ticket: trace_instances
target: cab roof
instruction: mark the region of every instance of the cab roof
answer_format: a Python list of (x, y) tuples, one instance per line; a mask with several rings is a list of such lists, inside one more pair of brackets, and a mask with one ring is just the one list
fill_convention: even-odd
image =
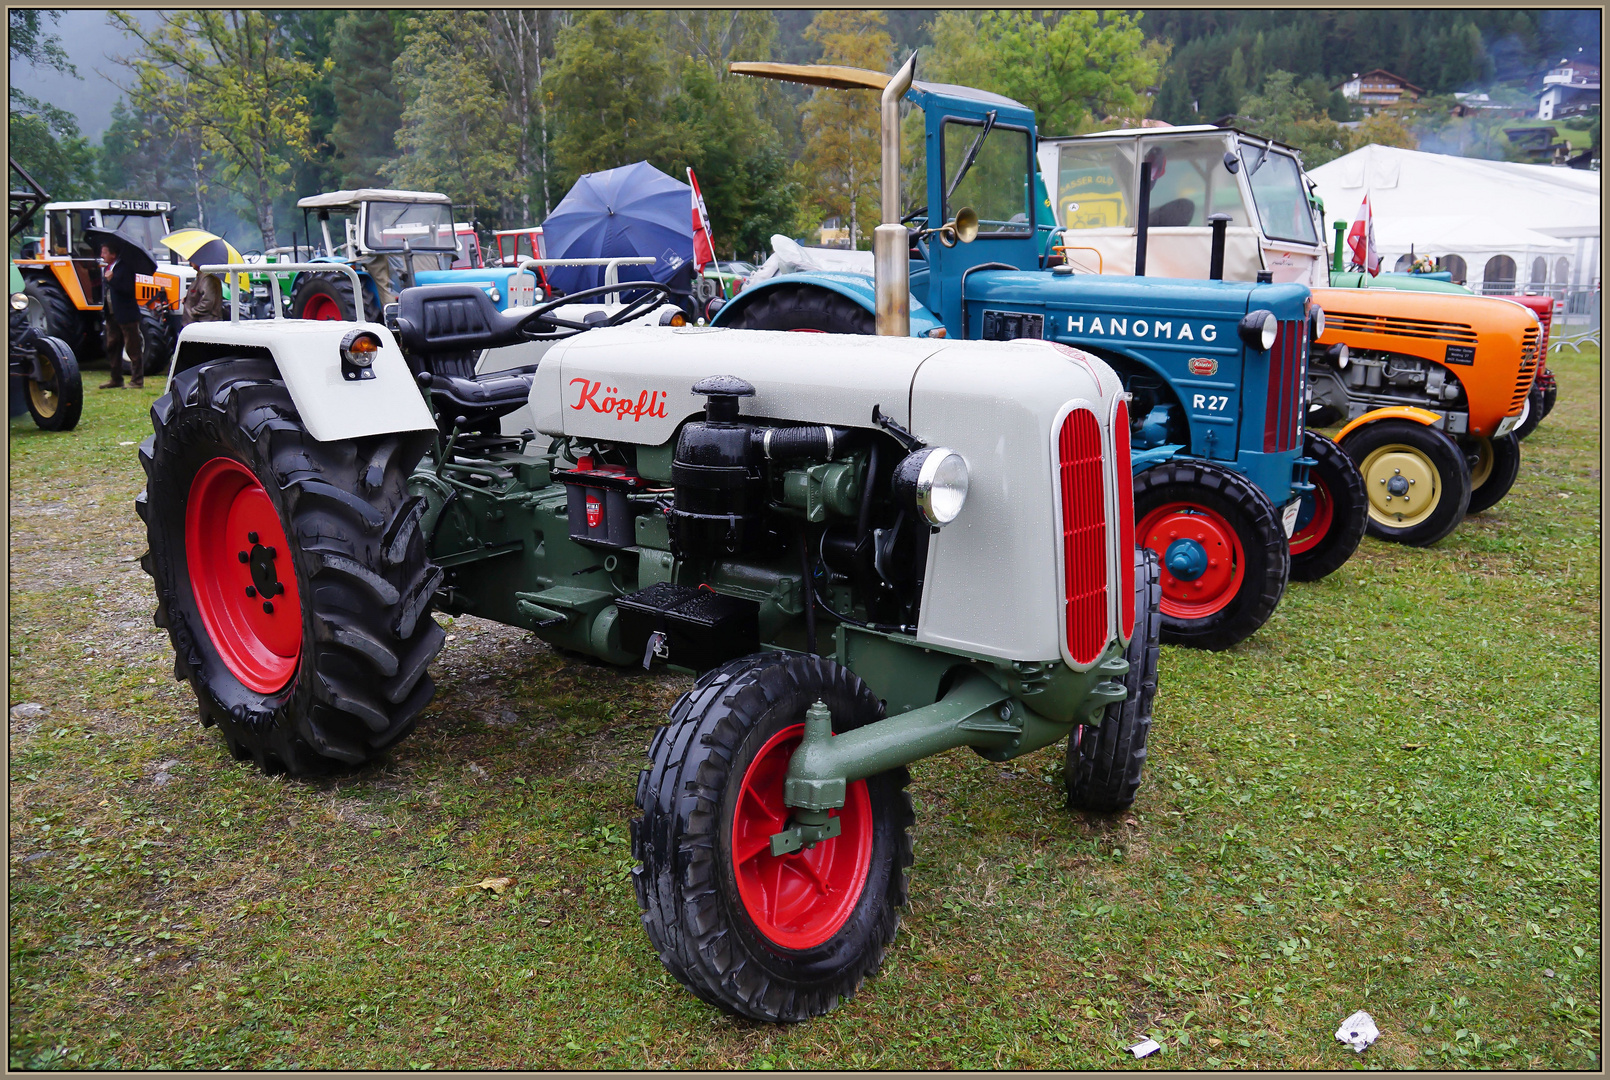
[(1043, 137), (1041, 142), (1066, 142), (1126, 137), (1165, 138), (1176, 135), (1213, 133), (1232, 134), (1238, 138), (1297, 154), (1301, 154), (1298, 149), (1290, 145), (1233, 127), (1210, 125), (1165, 126), (1167, 127), (1145, 128), (1128, 128), (1097, 132), (1076, 136)]
[(164, 201), (142, 200), (101, 199), (97, 200), (50, 202), (42, 206), (44, 211), (80, 209), (94, 209), (127, 212), (162, 213), (173, 210), (172, 204)]
[[(733, 62), (728, 65), (731, 73), (839, 89), (870, 89), (882, 92), (893, 76), (887, 73), (847, 66), (766, 62)], [(1009, 98), (974, 88), (945, 84), (914, 81), (911, 88), (913, 96), (929, 95), (973, 102), (984, 106), (1012, 108), (1029, 111), (1026, 105)]]
[(389, 189), (362, 188), (330, 192), (303, 198), (298, 201), (297, 207), (307, 209), (338, 209), (355, 207), (364, 202), (376, 201), (451, 205), (451, 199), (443, 193)]

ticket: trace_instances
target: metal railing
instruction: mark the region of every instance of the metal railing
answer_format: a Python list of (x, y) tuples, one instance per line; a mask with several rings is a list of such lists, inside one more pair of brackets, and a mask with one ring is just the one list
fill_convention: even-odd
[[(317, 272), (322, 273), (343, 272), (351, 279), (355, 301), (361, 311), (363, 300), (362, 284), (355, 266), (346, 263), (318, 262), (314, 263), (211, 264), (199, 267), (197, 273), (218, 273), (226, 276), (233, 275), (249, 278), (253, 275), (267, 275), (272, 295), (272, 319), (282, 319), (282, 296), (277, 275), (286, 272)], [(245, 290), (238, 287), (231, 290), (231, 323), (239, 323), (241, 310), (241, 295)]]
[[(619, 285), (618, 268), (623, 265), (651, 265), (659, 261), (656, 257), (644, 257), (545, 259), (526, 258), (519, 263), (519, 270), (532, 270), (540, 268), (567, 266), (604, 266), (604, 286)], [(606, 304), (618, 303), (619, 294), (614, 292), (605, 295)]]

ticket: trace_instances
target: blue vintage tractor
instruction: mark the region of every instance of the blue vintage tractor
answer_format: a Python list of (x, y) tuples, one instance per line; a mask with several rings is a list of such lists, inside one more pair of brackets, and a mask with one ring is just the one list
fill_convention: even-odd
[[(911, 82), (914, 57), (896, 76), (833, 66), (734, 63), (733, 72), (838, 88), (884, 91), (884, 221), (874, 239), (875, 274), (813, 272), (777, 276), (749, 287), (714, 314), (713, 325), (997, 340), (1042, 339), (1073, 345), (1101, 357), (1118, 372), (1131, 396), (1129, 411), (1138, 540), (1161, 558), (1165, 642), (1221, 650), (1246, 638), (1271, 617), (1290, 577), (1314, 581), (1337, 569), (1355, 550), (1364, 530), (1365, 497), (1356, 471), (1334, 443), (1304, 429), (1305, 369), (1310, 343), (1323, 316), (1305, 285), (1145, 278), (1145, 227), (1137, 231), (1136, 277), (1080, 274), (1047, 258), (1047, 230), (1036, 223), (1046, 199), (1036, 171), (1036, 118), (1026, 106), (998, 95), (962, 87)], [(926, 143), (926, 205), (901, 215), (898, 186), (898, 107), (901, 96), (923, 111)], [(910, 245), (909, 295), (892, 257)]]
[[(481, 288), (501, 311), (511, 306), (530, 306), (536, 302), (536, 278), (518, 267), (450, 268), (460, 248), (449, 197), (440, 193), (382, 189), (358, 189), (331, 192), (299, 199), (298, 207), (304, 210), (305, 244), (313, 250), (312, 261), (346, 263), (357, 268), (363, 289), (362, 312), (345, 273), (302, 272), (282, 284), (292, 318), (380, 322), (385, 305), (396, 301), (400, 290), (410, 285), (467, 284)], [(305, 248), (300, 241), (292, 254), (295, 262)]]

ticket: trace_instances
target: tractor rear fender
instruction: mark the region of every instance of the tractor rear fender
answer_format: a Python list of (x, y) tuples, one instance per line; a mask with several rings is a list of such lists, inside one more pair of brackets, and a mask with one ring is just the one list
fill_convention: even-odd
[(57, 283), (64, 291), (76, 309), (82, 312), (100, 312), (100, 305), (90, 303), (72, 261), (65, 258), (54, 258), (49, 260), (31, 263), (23, 262), (18, 265), (25, 278), (37, 277)]
[[(806, 272), (778, 276), (747, 287), (721, 309), (712, 321), (712, 326), (730, 325), (736, 315), (757, 298), (772, 289), (794, 283), (809, 283), (844, 296), (875, 314), (876, 308), (874, 281), (870, 275), (840, 272)], [(929, 331), (944, 325), (914, 294), (910, 301), (910, 332), (912, 337), (926, 337)]]
[(1334, 441), (1340, 443), (1354, 430), (1366, 424), (1387, 419), (1402, 419), (1417, 422), (1427, 426), (1440, 428), (1443, 420), (1442, 415), (1430, 410), (1409, 406), (1391, 406), (1370, 411), (1351, 421), (1337, 435)]
[[(379, 324), (275, 319), (235, 322), (225, 321), (192, 323), (182, 331), (168, 377), (200, 363), (223, 357), (270, 358), (274, 362), (309, 434), (318, 441), (331, 442), (399, 432), (436, 429), (435, 421), (391, 332)], [(342, 364), (341, 345), (346, 335), (360, 329), (374, 334), (382, 344), (368, 371), (373, 377), (352, 377), (357, 371)]]

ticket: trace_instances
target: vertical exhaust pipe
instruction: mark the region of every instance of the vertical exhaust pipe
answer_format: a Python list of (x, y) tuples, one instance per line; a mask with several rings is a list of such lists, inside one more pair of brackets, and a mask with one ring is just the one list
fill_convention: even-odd
[(1136, 251), (1134, 275), (1138, 277), (1145, 277), (1145, 272), (1150, 192), (1152, 176), (1152, 163), (1148, 160), (1143, 160), (1139, 168), (1139, 176), (1140, 184), (1137, 202)]
[(909, 240), (906, 228), (900, 224), (900, 136), (899, 103), (912, 84), (917, 53), (913, 52), (905, 63), (889, 81), (882, 93), (880, 134), (882, 174), (882, 215), (873, 237), (875, 295), (876, 299), (875, 327), (876, 335), (906, 337), (910, 334)]
[(1223, 213), (1209, 215), (1208, 221), (1212, 230), (1209, 275), (1209, 280), (1223, 280), (1223, 273), (1227, 226), (1231, 219), (1231, 215)]

